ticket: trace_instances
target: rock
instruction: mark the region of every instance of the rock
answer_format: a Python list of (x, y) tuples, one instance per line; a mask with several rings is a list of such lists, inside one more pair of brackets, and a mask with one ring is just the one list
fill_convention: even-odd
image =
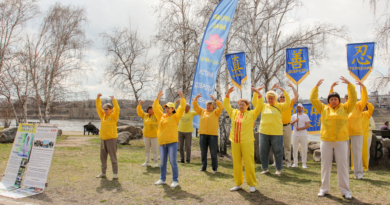
[(9, 128), (3, 129), (3, 130), (0, 136), (0, 143), (13, 143), (18, 129), (18, 127), (12, 127), (14, 128)]
[(122, 132), (118, 134), (117, 143), (120, 144), (125, 145), (129, 144), (130, 141), (132, 137), (132, 134), (130, 132), (124, 131), (126, 132)]
[(61, 136), (63, 132), (61, 131), (63, 130), (59, 129), (58, 128), (57, 137)]
[(310, 154), (313, 154), (315, 150), (321, 149), (320, 148), (320, 143), (316, 143), (314, 144), (308, 145), (308, 150)]
[(134, 134), (136, 139), (141, 139), (143, 136), (143, 129), (139, 127), (136, 127), (135, 131), (136, 132), (132, 134)]
[(136, 133), (136, 127), (132, 125), (124, 125), (126, 126), (121, 126), (117, 127), (117, 132), (119, 133), (127, 131), (128, 132), (134, 134)]
[(313, 157), (314, 161), (319, 162), (321, 162), (321, 150), (319, 149), (315, 150), (313, 153)]
[(121, 122), (122, 121), (118, 121), (117, 124), (118, 128), (120, 126), (124, 126), (129, 125), (129, 124)]

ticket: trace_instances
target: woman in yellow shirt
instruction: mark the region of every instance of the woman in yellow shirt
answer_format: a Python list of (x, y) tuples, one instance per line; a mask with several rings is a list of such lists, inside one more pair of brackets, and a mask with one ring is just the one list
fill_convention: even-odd
[[(270, 149), (272, 147), (275, 159), (276, 173), (278, 175), (280, 175), (283, 168), (283, 130), (282, 113), (290, 108), (291, 101), (288, 93), (283, 88), (276, 84), (275, 83), (274, 87), (280, 89), (283, 93), (285, 98), (285, 102), (281, 103), (277, 102), (278, 94), (274, 91), (267, 91), (266, 96), (268, 103), (261, 103), (261, 111), (260, 134), (259, 145), (260, 143), (260, 157), (263, 171), (262, 174), (268, 173)], [(254, 93), (252, 102), (256, 107), (257, 101), (257, 93)]]
[(233, 161), (235, 187), (232, 188), (231, 191), (236, 191), (242, 188), (241, 186), (244, 180), (243, 177), (242, 158), (244, 162), (247, 183), (250, 187), (250, 192), (255, 192), (255, 187), (257, 184), (255, 173), (254, 150), (254, 141), (253, 126), (255, 121), (260, 113), (264, 100), (260, 94), (259, 90), (253, 88), (251, 89), (259, 95), (258, 104), (254, 110), (248, 111), (249, 103), (246, 99), (241, 99), (238, 101), (239, 109), (232, 109), (230, 102), (230, 94), (234, 89), (232, 86), (227, 92), (226, 96), (224, 100), (224, 107), (228, 114), (231, 120), (231, 129), (229, 139), (231, 142)]
[(206, 109), (201, 108), (198, 104), (198, 100), (201, 96), (200, 92), (193, 101), (193, 106), (194, 110), (198, 113), (200, 117), (199, 128), (200, 139), (199, 140), (201, 150), (201, 154), (202, 168), (198, 171), (206, 171), (207, 165), (207, 154), (208, 148), (210, 148), (210, 152), (212, 164), (212, 172), (216, 174), (218, 167), (218, 157), (217, 159), (218, 141), (219, 117), (222, 113), (223, 109), (223, 105), (220, 101), (215, 99), (212, 95), (209, 95), (212, 100), (216, 103), (217, 107), (218, 108), (214, 109), (214, 105), (212, 101), (206, 102)]
[(117, 173), (118, 175), (118, 166), (116, 153), (117, 151), (117, 136), (118, 138), (117, 129), (117, 123), (119, 119), (120, 108), (117, 101), (113, 96), (109, 96), (112, 100), (113, 105), (109, 103), (102, 105), (100, 97), (103, 95), (99, 93), (96, 100), (96, 106), (97, 112), (101, 121), (100, 129), (101, 147), (100, 151), (101, 167), (102, 173), (96, 177), (99, 178), (106, 178), (107, 160), (108, 155), (110, 155), (111, 163), (112, 161), (113, 178), (116, 179), (118, 178)]
[(322, 103), (318, 98), (318, 87), (322, 84), (323, 79), (319, 80), (316, 86), (311, 90), (310, 101), (318, 113), (321, 114), (321, 142), (320, 146), (321, 152), (321, 179), (322, 183), (318, 196), (322, 197), (329, 193), (330, 183), (330, 177), (334, 152), (337, 164), (338, 184), (343, 196), (347, 199), (352, 199), (351, 192), (349, 188), (349, 162), (348, 158), (349, 144), (349, 137), (348, 116), (353, 110), (357, 101), (357, 94), (355, 88), (355, 86), (342, 76), (341, 79), (342, 83), (348, 84), (348, 92), (349, 98), (346, 103), (340, 103), (340, 97), (338, 93), (333, 92), (328, 95), (328, 104), (326, 105)]
[(160, 91), (153, 105), (153, 110), (159, 123), (157, 133), (157, 137), (160, 150), (160, 173), (161, 171), (160, 179), (154, 185), (161, 185), (166, 184), (167, 165), (168, 157), (171, 165), (173, 177), (173, 181), (170, 187), (174, 188), (179, 185), (178, 177), (179, 175), (177, 163), (178, 137), (178, 124), (185, 110), (186, 101), (182, 92), (177, 91), (181, 98), (180, 105), (176, 112), (174, 103), (169, 102), (163, 106), (166, 112), (165, 114), (161, 111), (159, 103), (159, 99), (163, 96), (163, 92)]
[(143, 138), (145, 146), (146, 159), (145, 163), (142, 164), (143, 167), (150, 166), (150, 154), (151, 150), (153, 151), (154, 165), (155, 168), (159, 166), (158, 163), (158, 145), (157, 134), (158, 122), (156, 117), (154, 114), (152, 106), (148, 106), (148, 107), (145, 114), (142, 109), (142, 104), (146, 101), (140, 101), (139, 105), (137, 107), (137, 114), (142, 118), (144, 123), (143, 132)]

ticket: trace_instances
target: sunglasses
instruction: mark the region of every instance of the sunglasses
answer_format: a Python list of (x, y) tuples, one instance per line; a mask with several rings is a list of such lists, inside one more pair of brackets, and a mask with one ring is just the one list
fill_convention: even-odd
[(283, 96), (281, 97), (279, 98), (286, 98)]
[(103, 109), (104, 111), (108, 111), (110, 109)]

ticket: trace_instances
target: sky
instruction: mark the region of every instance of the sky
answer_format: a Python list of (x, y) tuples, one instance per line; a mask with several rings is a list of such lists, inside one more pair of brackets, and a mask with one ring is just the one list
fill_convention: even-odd
[[(343, 25), (347, 26), (350, 39), (349, 41), (337, 39), (332, 40), (325, 48), (327, 53), (327, 59), (322, 60), (319, 65), (310, 65), (310, 74), (299, 86), (299, 92), (300, 98), (309, 99), (310, 91), (316, 84), (319, 79), (325, 79), (319, 90), (319, 96), (326, 97), (332, 83), (339, 80), (339, 76), (346, 76), (352, 83), (353, 79), (347, 71), (346, 50), (345, 44), (349, 43), (368, 42), (374, 41), (375, 18), (367, 1), (359, 0), (329, 0), (325, 1), (301, 0), (304, 6), (295, 10), (287, 17), (295, 21), (286, 28), (292, 30), (300, 25), (311, 25), (317, 22), (325, 22), (339, 26)], [(89, 94), (89, 98), (94, 98), (98, 93), (102, 93), (104, 98), (113, 94), (115, 90), (100, 81), (103, 74), (104, 67), (107, 63), (105, 52), (103, 48), (102, 40), (98, 35), (104, 32), (110, 32), (113, 28), (128, 27), (130, 18), (132, 26), (137, 28), (140, 35), (144, 40), (149, 40), (153, 34), (157, 34), (155, 29), (157, 17), (153, 13), (153, 6), (157, 0), (113, 0), (107, 1), (85, 0), (60, 0), (61, 4), (66, 5), (70, 4), (84, 7), (86, 9), (89, 22), (86, 28), (86, 35), (93, 43), (86, 53), (86, 59), (89, 66), (88, 75), (82, 78), (82, 88)], [(379, 71), (386, 74), (386, 67), (377, 57), (374, 63), (374, 74)], [(38, 3), (42, 11), (46, 10), (57, 1), (50, 0), (40, 0)], [(250, 79), (248, 79), (244, 88), (243, 97), (250, 100)], [(334, 89), (343, 96), (347, 91), (347, 85), (339, 85)], [(380, 4), (378, 8), (382, 8)]]

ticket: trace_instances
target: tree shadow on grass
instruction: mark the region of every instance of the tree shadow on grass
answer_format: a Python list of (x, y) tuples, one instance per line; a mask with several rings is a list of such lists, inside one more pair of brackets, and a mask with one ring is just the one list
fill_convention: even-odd
[(366, 204), (368, 203), (364, 203), (357, 199), (353, 197), (351, 200), (348, 200), (341, 197), (337, 197), (329, 194), (330, 195), (325, 195), (325, 197), (334, 201), (338, 203), (339, 204)]
[(258, 190), (257, 189), (254, 193), (250, 193), (244, 190), (238, 190), (237, 192), (247, 201), (248, 201), (252, 204), (286, 204), (283, 202), (277, 201), (264, 195)]
[(96, 190), (99, 193), (103, 193), (103, 191), (112, 191), (117, 190), (115, 191), (119, 193), (123, 191), (123, 189), (121, 183), (116, 179), (111, 180), (111, 181), (105, 178), (101, 178), (100, 185), (100, 187), (97, 187)]
[(171, 188), (171, 187), (167, 185), (163, 185), (162, 187), (164, 188), (165, 194), (163, 197), (163, 198), (168, 197), (172, 200), (176, 200), (191, 199), (195, 199), (198, 203), (202, 203), (203, 202), (203, 198), (200, 197), (191, 193), (182, 190), (180, 186), (179, 186), (175, 188)]
[[(265, 174), (265, 177), (271, 177), (277, 179), (283, 184), (287, 184), (288, 182), (301, 183), (312, 183), (313, 181), (309, 179), (304, 179), (297, 177), (294, 176), (285, 172), (281, 175), (277, 175), (270, 172), (270, 173)], [(320, 184), (320, 181), (319, 182)]]
[(386, 181), (384, 181), (374, 180), (365, 178), (362, 180), (358, 180), (364, 182), (368, 182), (375, 186), (381, 187), (382, 186), (389, 186), (390, 188), (390, 182)]
[(215, 178), (232, 179), (234, 178), (233, 175), (228, 174), (220, 172), (214, 173), (209, 172), (205, 171), (206, 172), (202, 172), (209, 177), (209, 180), (214, 181), (215, 181)]

